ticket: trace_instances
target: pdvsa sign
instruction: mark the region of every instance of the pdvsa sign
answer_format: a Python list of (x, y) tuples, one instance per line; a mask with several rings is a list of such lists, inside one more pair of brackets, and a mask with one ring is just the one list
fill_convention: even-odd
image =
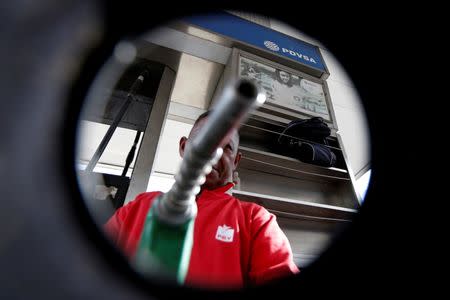
[(309, 57), (303, 54), (293, 50), (287, 49), (283, 47), (280, 48), (277, 44), (271, 41), (265, 41), (264, 44), (266, 47), (267, 48), (275, 52), (279, 52), (281, 48), (282, 53), (286, 53), (292, 56), (297, 57), (299, 58), (315, 64), (317, 64), (317, 62), (311, 57)]
[(322, 72), (326, 72), (326, 68), (318, 47), (298, 39), (279, 32), (233, 15), (229, 13), (224, 12), (208, 16), (190, 16), (182, 19), (189, 24), (219, 35), (232, 41), (236, 41), (238, 46), (242, 43), (247, 47), (252, 47), (260, 49), (267, 50), (305, 65), (313, 68)]

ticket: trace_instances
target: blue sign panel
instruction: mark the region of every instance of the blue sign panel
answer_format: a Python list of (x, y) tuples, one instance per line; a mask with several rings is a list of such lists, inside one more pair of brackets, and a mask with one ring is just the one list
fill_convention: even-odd
[(271, 51), (277, 54), (297, 61), (320, 70), (325, 71), (325, 67), (320, 54), (318, 47), (309, 44), (302, 41), (278, 32), (227, 13), (221, 13), (202, 16), (189, 17), (183, 18), (186, 22), (205, 29), (260, 48)]

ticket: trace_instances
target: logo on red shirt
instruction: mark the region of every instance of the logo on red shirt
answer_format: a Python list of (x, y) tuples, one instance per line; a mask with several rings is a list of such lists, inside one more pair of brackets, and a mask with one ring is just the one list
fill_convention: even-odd
[(217, 232), (216, 235), (216, 239), (220, 241), (227, 242), (231, 242), (233, 241), (234, 233), (234, 229), (224, 224), (223, 226), (218, 226)]

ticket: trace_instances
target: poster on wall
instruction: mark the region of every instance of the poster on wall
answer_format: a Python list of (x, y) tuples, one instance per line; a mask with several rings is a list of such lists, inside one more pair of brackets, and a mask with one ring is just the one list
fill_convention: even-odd
[(239, 60), (239, 73), (240, 77), (249, 79), (257, 83), (265, 92), (267, 97), (266, 102), (282, 107), (297, 111), (305, 112), (315, 116), (319, 116), (327, 120), (331, 120), (329, 114), (322, 84), (311, 81), (281, 69), (275, 68), (241, 56)]

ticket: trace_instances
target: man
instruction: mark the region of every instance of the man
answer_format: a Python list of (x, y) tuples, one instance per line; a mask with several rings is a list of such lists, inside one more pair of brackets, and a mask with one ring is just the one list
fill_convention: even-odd
[(293, 83), (292, 82), (292, 78), (290, 73), (277, 69), (276, 70), (276, 76), (278, 81), (283, 84), (289, 87), (292, 87)]
[(293, 75), (287, 72), (282, 70), (276, 69), (275, 73), (275, 77), (276, 81), (272, 84), (272, 89), (274, 93), (274, 98), (279, 105), (281, 101), (285, 105), (293, 109), (303, 108), (302, 98), (301, 91), (298, 85), (294, 84), (294, 80)]
[[(242, 154), (238, 152), (239, 138), (238, 132), (235, 130), (224, 139), (222, 157), (213, 167), (196, 198), (198, 212), (194, 225), (194, 240), (189, 267), (185, 283), (189, 285), (218, 288), (237, 288), (246, 285), (256, 285), (299, 272), (294, 262), (289, 242), (279, 227), (274, 216), (262, 207), (254, 203), (242, 202), (230, 194), (234, 185), (233, 180), (233, 174), (237, 167)], [(161, 192), (151, 192), (138, 195), (135, 200), (118, 210), (105, 225), (105, 229), (127, 256), (132, 257), (135, 253), (144, 224), (145, 218), (154, 199)], [(179, 152), (182, 158), (187, 144), (195, 137), (207, 120), (208, 112), (198, 118), (193, 127), (188, 138), (182, 137), (179, 143)]]

